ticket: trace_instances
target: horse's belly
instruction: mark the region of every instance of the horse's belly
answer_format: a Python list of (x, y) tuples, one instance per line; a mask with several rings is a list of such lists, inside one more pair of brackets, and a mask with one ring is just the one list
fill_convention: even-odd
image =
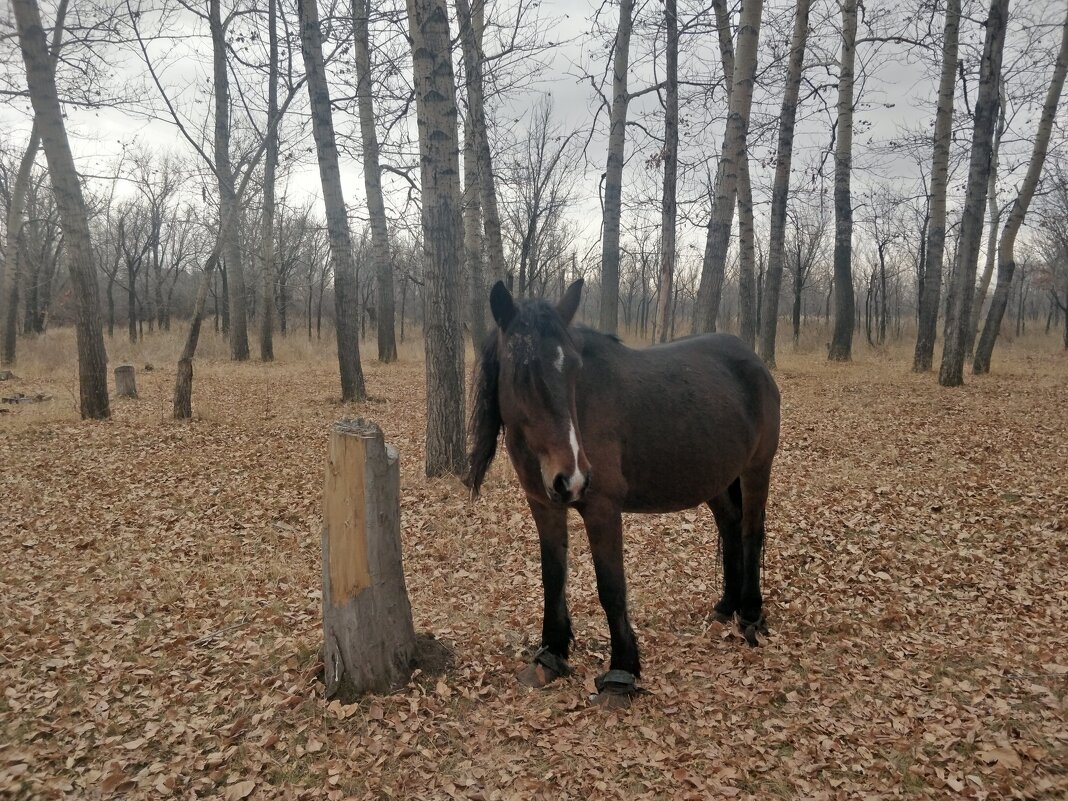
[(699, 506), (726, 491), (730, 485), (738, 476), (744, 465), (744, 458), (728, 458), (714, 461), (697, 458), (686, 458), (681, 453), (678, 459), (660, 464), (653, 460), (633, 465), (626, 472), (627, 490), (623, 502), (623, 510), (627, 512), (648, 513), (661, 513), (674, 512)]

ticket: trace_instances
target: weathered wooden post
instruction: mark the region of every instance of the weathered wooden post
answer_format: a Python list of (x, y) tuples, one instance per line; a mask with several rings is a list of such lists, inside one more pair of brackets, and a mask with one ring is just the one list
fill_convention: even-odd
[(138, 397), (135, 380), (135, 371), (133, 365), (123, 365), (115, 368), (114, 372), (116, 393), (118, 397), (134, 398)]
[(402, 566), (399, 501), (400, 487), (398, 451), (385, 443), (381, 429), (373, 422), (358, 419), (336, 421), (330, 435), (324, 488), (323, 565), (324, 665), (326, 694), (347, 702), (364, 693), (388, 691), (406, 683), (411, 674), (416, 642), (413, 622)]

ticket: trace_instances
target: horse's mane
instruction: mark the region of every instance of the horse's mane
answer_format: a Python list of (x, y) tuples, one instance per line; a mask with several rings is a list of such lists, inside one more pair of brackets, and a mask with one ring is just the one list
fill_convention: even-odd
[(473, 385), (472, 404), (468, 430), (471, 447), (468, 463), (468, 471), (463, 481), (470, 490), (473, 498), (477, 498), (486, 473), (496, 454), (499, 435), (503, 425), (499, 404), (498, 393), (499, 369), (498, 334), (495, 327), (486, 337), (481, 347)]

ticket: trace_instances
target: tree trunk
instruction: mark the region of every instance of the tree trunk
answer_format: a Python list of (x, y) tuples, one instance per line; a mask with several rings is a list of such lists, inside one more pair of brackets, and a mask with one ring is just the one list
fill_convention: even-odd
[(216, 244), (206, 263), (199, 282), (194, 300), (189, 331), (178, 364), (173, 402), (173, 419), (188, 420), (192, 415), (191, 403), (193, 374), (192, 361), (195, 355), (199, 339), (209, 287), (214, 276), (214, 271), (219, 262), (221, 241)]
[(487, 303), (488, 293), (485, 283), (482, 249), (483, 244), (481, 210), (479, 200), (479, 183), (476, 150), (473, 132), (474, 122), (469, 108), (464, 129), (463, 163), (464, 175), (463, 201), (464, 245), (468, 276), (470, 332), (473, 346), (477, 352), (488, 333), (485, 310)]
[(260, 331), (260, 356), (263, 361), (273, 361), (274, 291), (274, 280), (277, 269), (274, 233), (275, 209), (275, 180), (278, 156), (278, 99), (279, 59), (277, 29), (277, 11), (276, 0), (268, 0), (269, 56), (268, 99), (268, 114), (266, 138), (261, 241), (262, 255), (262, 269)]
[(377, 340), (379, 361), (385, 363), (397, 360), (395, 328), (394, 291), (387, 222), (381, 183), (381, 171), (379, 159), (379, 145), (375, 123), (370, 55), (369, 24), (370, 0), (353, 0), (354, 49), (357, 84), (356, 89), (363, 148), (363, 172), (371, 236), (371, 256), (377, 287)]
[(123, 365), (118, 367), (114, 371), (116, 397), (135, 398), (136, 399), (138, 395), (136, 387), (135, 370), (132, 365)]
[[(700, 331), (716, 331), (720, 304), (742, 159), (746, 158), (748, 125), (757, 63), (759, 34), (764, 0), (743, 0), (739, 21), (737, 52), (734, 58), (733, 75), (726, 78), (730, 87), (729, 110), (722, 147), (714, 201), (707, 232), (698, 298)], [(727, 21), (724, 0), (716, 0), (715, 4), (720, 31), (721, 55), (729, 44), (729, 29)]]
[[(21, 159), (11, 190), (6, 229), (6, 242), (4, 262), (0, 266), (4, 270), (0, 275), (0, 365), (11, 366), (16, 362), (19, 270), (20, 235), (24, 221), (26, 200), (31, 180), (33, 168), (41, 141), (39, 126), (35, 119), (27, 146)], [(68, 0), (60, 0), (57, 6), (56, 17), (49, 57), (53, 70), (61, 47)]]
[[(779, 124), (775, 175), (772, 191), (768, 263), (763, 294), (763, 305), (761, 317), (760, 356), (769, 367), (774, 367), (779, 303), (785, 257), (785, 234), (795, 122), (808, 32), (810, 0), (798, 0), (793, 29), (789, 61)], [(800, 294), (795, 298), (797, 325), (800, 317)]]
[(461, 475), (465, 466), (464, 405), (464, 349), (461, 319), (462, 285), (460, 268), (462, 243), (456, 95), (451, 59), (448, 15), (444, 0), (407, 0), (416, 92), (416, 105), (420, 150), (422, 199), (422, 233), (425, 264), (425, 327), (427, 417), (426, 422), (426, 475), (435, 476), (449, 473)]
[(803, 285), (795, 273), (793, 285), (792, 327), (793, 335), (793, 343), (796, 348), (799, 344), (800, 331), (802, 312), (802, 297)]
[(110, 416), (107, 382), (107, 361), (99, 315), (99, 294), (85, 204), (73, 159), (56, 90), (53, 67), (35, 0), (12, 0), (31, 100), (40, 132), (55, 198), (62, 223), (77, 311), (76, 329), (79, 367), (80, 411), (82, 418), (102, 419)]
[(485, 112), (483, 66), (485, 58), (482, 48), (484, 0), (476, 0), (473, 11), (467, 0), (456, 0), (456, 8), (462, 43), (468, 94), (468, 104), (471, 115), (480, 191), (480, 203), (485, 235), (486, 256), (489, 268), (489, 278), (495, 281), (504, 279), (505, 261), (492, 158), (489, 146), (488, 129)]
[(628, 82), (630, 37), (633, 23), (634, 0), (620, 0), (620, 15), (613, 51), (613, 87), (605, 182), (602, 233), (602, 264), (600, 314), (600, 330), (613, 335), (617, 332), (618, 321), (621, 199), (627, 113), (629, 103)]
[(318, 12), (316, 0), (298, 0), (301, 20), (301, 39), (309, 92), (313, 129), (323, 193), (334, 276), (335, 304), (335, 325), (342, 394), (342, 401), (363, 401), (366, 395), (358, 345), (358, 330), (354, 317), (358, 300), (352, 244), (343, 196), (332, 118), (329, 92), (324, 68)]
[(403, 572), (401, 541), (399, 452), (385, 443), (381, 429), (375, 424), (360, 419), (339, 421), (332, 427), (325, 474), (322, 543), (322, 594), (326, 696), (351, 703), (366, 692), (387, 692), (404, 685), (410, 679), (416, 648), (415, 630)]
[(991, 162), (987, 193), (987, 202), (988, 216), (986, 250), (983, 269), (972, 307), (968, 329), (966, 348), (967, 358), (972, 358), (982, 311), (994, 272), (997, 256), (998, 231), (1000, 220), (1000, 211), (997, 196), (997, 185), (1000, 144), (1006, 125), (1005, 115), (1006, 109), (1006, 100), (1003, 80), (1000, 84), (998, 121), (991, 152)]
[(834, 197), (835, 219), (835, 237), (833, 261), (834, 278), (835, 320), (828, 356), (831, 361), (850, 361), (855, 321), (855, 304), (851, 264), (851, 250), (853, 223), (850, 187), (852, 156), (855, 51), (857, 24), (857, 0), (844, 0), (842, 7), (843, 25), (837, 115)]
[(664, 173), (662, 195), (661, 224), (661, 243), (658, 304), (654, 320), (654, 341), (665, 342), (669, 339), (672, 326), (671, 320), (676, 252), (677, 186), (679, 131), (678, 74), (678, 55), (679, 37), (677, 11), (677, 0), (665, 0), (666, 41), (665, 94), (665, 143), (663, 153)]
[(137, 310), (136, 277), (137, 273), (134, 270), (134, 262), (128, 256), (126, 261), (127, 271), (128, 334), (130, 343), (136, 343), (137, 339)]
[(22, 157), (11, 192), (7, 223), (7, 234), (3, 274), (0, 278), (0, 365), (10, 366), (15, 364), (17, 347), (18, 296), (20, 263), (19, 254), (21, 250), (20, 237), (25, 215), (25, 205), (33, 167), (40, 144), (39, 127), (35, 120), (27, 147)]
[(738, 193), (737, 197), (739, 221), (739, 307), (740, 337), (750, 348), (755, 348), (757, 327), (756, 322), (756, 293), (754, 225), (753, 216), (753, 203), (750, 182), (748, 156), (743, 154), (739, 167)]
[(225, 35), (220, 14), (220, 0), (209, 0), (209, 24), (213, 47), (215, 168), (220, 196), (221, 237), (228, 285), (228, 319), (224, 315), (224, 330), (229, 330), (231, 359), (241, 361), (249, 359), (245, 281), (241, 256), (239, 207), (230, 157), (230, 104)]
[(988, 183), (993, 135), (998, 111), (998, 92), (1009, 0), (992, 0), (986, 26), (986, 35), (981, 65), (979, 89), (975, 107), (974, 124), (967, 187), (956, 262), (949, 291), (945, 329), (945, 342), (938, 383), (943, 386), (958, 386), (963, 384), (963, 367), (966, 354), (967, 330), (969, 325), (983, 221), (983, 207)]
[(1016, 266), (1014, 252), (1015, 240), (1024, 220), (1043, 168), (1060, 97), (1068, 70), (1068, 15), (1062, 27), (1062, 39), (1051, 82), (1047, 92), (1027, 173), (1003, 230), (998, 247), (999, 258), (997, 283), (989, 312), (976, 351), (972, 372), (980, 374), (989, 372), (992, 353), (1006, 308), (1008, 289)]

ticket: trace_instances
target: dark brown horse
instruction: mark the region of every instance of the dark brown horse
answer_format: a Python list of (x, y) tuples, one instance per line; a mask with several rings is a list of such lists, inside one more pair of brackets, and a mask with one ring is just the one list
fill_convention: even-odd
[(758, 632), (766, 631), (760, 588), (760, 567), (771, 466), (778, 445), (780, 396), (772, 376), (752, 351), (734, 336), (714, 333), (635, 351), (616, 338), (570, 324), (581, 300), (582, 280), (571, 285), (557, 306), (538, 300), (517, 302), (499, 281), (489, 297), (497, 327), (483, 346), (477, 371), (472, 414), (469, 485), (476, 496), (496, 451), (500, 429), (539, 532), (544, 593), (544, 612), (541, 648), (519, 678), (525, 685), (542, 686), (570, 671), (567, 661), (572, 632), (565, 594), (567, 567), (567, 507), (574, 507), (584, 520), (595, 565), (598, 593), (611, 633), (611, 669), (596, 680), (600, 700), (618, 703), (634, 694), (640, 669), (637, 641), (627, 615), (622, 538), (622, 512), (668, 513), (707, 503), (712, 509), (723, 546), (724, 591), (713, 612), (723, 622), (737, 615), (747, 641), (756, 645)]

